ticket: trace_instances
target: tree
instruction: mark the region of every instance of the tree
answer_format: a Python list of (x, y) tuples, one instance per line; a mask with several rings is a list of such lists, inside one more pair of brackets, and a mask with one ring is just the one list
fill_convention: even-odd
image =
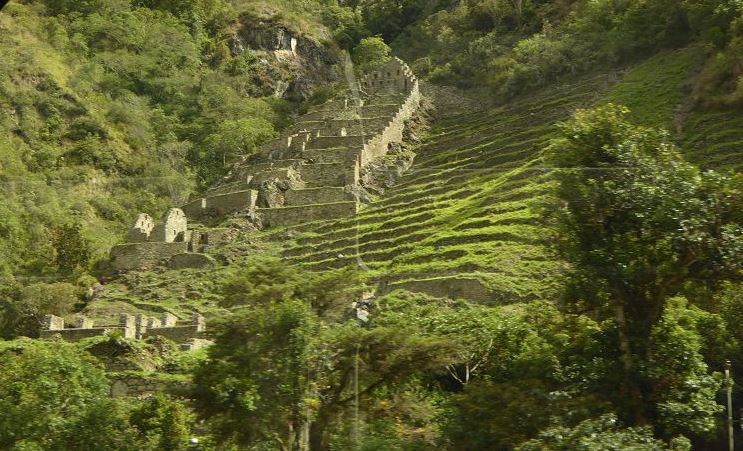
[(130, 417), (131, 423), (147, 438), (151, 448), (172, 451), (187, 449), (190, 436), (193, 414), (182, 401), (171, 398), (161, 393), (158, 393), (146, 399), (134, 408)]
[(32, 342), (8, 342), (0, 350), (0, 449), (39, 449), (54, 450), (75, 449), (99, 449), (124, 450), (136, 447), (138, 440), (135, 431), (131, 428), (121, 407), (108, 397), (108, 382), (103, 371), (89, 355), (82, 355), (72, 344)]
[(219, 124), (214, 132), (207, 136), (202, 146), (200, 174), (208, 182), (212, 182), (222, 176), (231, 165), (237, 161), (238, 157), (251, 155), (257, 151), (259, 145), (274, 135), (273, 126), (263, 118), (247, 118), (249, 119), (226, 120)]
[(93, 357), (75, 344), (60, 342), (55, 343), (25, 340), (18, 340), (0, 344), (0, 449), (11, 449), (63, 451), (68, 450), (98, 450), (125, 451), (134, 449), (145, 450), (185, 450), (190, 432), (190, 414), (182, 402), (159, 395), (139, 403), (133, 400), (112, 399), (109, 395), (110, 384), (103, 369)]
[[(380, 390), (393, 391), (412, 376), (436, 368), (442, 371), (454, 358), (455, 344), (437, 337), (428, 336), (415, 327), (363, 326), (351, 318), (351, 303), (359, 299), (358, 276), (338, 277), (348, 273), (343, 271), (308, 277), (295, 269), (269, 264), (236, 275), (226, 288), (228, 304), (234, 305), (234, 314), (211, 327), (215, 343), (208, 351), (209, 357), (195, 373), (195, 396), (200, 413), (208, 419), (220, 441), (245, 446), (262, 444), (288, 450), (327, 450), (329, 445), (330, 434), (345, 413), (349, 413), (357, 398), (362, 401)], [(358, 381), (353, 377), (358, 367)]]
[(60, 226), (54, 231), (53, 240), (53, 245), (56, 252), (55, 261), (60, 272), (66, 275), (70, 275), (79, 268), (85, 268), (89, 263), (91, 256), (91, 243), (82, 234), (82, 225), (78, 223), (71, 223)]
[(622, 428), (615, 415), (607, 414), (598, 418), (584, 421), (573, 428), (561, 427), (554, 427), (546, 429), (540, 433), (539, 437), (528, 441), (517, 447), (517, 451), (586, 451), (599, 449), (607, 451), (687, 451), (691, 449), (688, 440), (681, 438), (674, 440), (670, 447), (661, 441), (654, 438), (650, 428)]
[(362, 39), (360, 43), (353, 49), (352, 53), (354, 62), (362, 72), (368, 72), (385, 64), (390, 60), (391, 50), (381, 37), (375, 36)]
[(567, 300), (572, 309), (588, 311), (613, 321), (623, 368), (623, 378), (618, 400), (623, 418), (630, 424), (644, 424), (658, 413), (650, 401), (655, 385), (641, 369), (649, 362), (651, 350), (651, 333), (662, 317), (668, 300), (690, 284), (705, 284), (713, 289), (720, 281), (740, 278), (743, 265), (743, 179), (739, 176), (700, 171), (682, 158), (665, 131), (632, 125), (626, 119), (627, 109), (612, 104), (592, 110), (579, 111), (571, 122), (563, 125), (561, 135), (552, 142), (548, 150), (549, 160), (559, 184), (556, 192), (557, 202), (548, 214), (558, 232), (557, 239), (559, 252), (573, 266)]

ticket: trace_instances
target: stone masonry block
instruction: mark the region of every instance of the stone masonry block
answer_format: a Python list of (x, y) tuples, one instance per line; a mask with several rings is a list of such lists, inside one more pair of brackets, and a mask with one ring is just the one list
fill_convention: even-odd
[(77, 314), (79, 315), (75, 315), (73, 323), (76, 328), (86, 329), (88, 328), (92, 328), (93, 326), (93, 320), (90, 319), (83, 315)]
[(145, 213), (140, 213), (137, 218), (133, 227), (129, 231), (126, 238), (126, 242), (141, 242), (148, 241), (151, 233), (154, 227), (154, 222), (151, 216)]
[(176, 325), (178, 318), (174, 315), (172, 313), (166, 312), (161, 315), (161, 319), (162, 327), (172, 327)]
[(44, 324), (44, 330), (59, 330), (64, 329), (64, 319), (61, 317), (49, 314), (50, 315), (45, 315)]

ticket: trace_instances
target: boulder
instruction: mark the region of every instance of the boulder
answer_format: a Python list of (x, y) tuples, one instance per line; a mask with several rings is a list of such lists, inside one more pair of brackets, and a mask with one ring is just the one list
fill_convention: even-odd
[(214, 267), (216, 263), (213, 257), (206, 254), (198, 253), (183, 253), (172, 256), (169, 260), (168, 267), (172, 269), (179, 269), (194, 268), (198, 269)]

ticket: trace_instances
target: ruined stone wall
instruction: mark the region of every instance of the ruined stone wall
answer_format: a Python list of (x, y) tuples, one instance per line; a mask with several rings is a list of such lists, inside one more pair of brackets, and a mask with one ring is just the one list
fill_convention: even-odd
[(276, 227), (292, 225), (324, 219), (333, 218), (346, 217), (356, 215), (358, 207), (356, 201), (326, 204), (308, 205), (292, 207), (270, 208), (261, 208), (257, 209), (258, 213), (262, 215), (265, 224), (269, 226)]
[(206, 198), (198, 198), (191, 201), (187, 204), (182, 206), (181, 208), (188, 218), (198, 218), (204, 214), (206, 210)]
[(362, 151), (360, 158), (360, 162), (362, 167), (369, 163), (369, 162), (386, 154), (390, 143), (402, 141), (405, 122), (411, 118), (419, 106), (421, 98), (417, 79), (413, 79), (411, 92), (390, 123), (384, 130), (384, 131), (369, 141)]
[(197, 199), (182, 207), (187, 216), (193, 218), (200, 218), (206, 215), (213, 215), (222, 216), (254, 207), (258, 197), (258, 192), (255, 190), (246, 189), (221, 194), (217, 194), (207, 197)]
[(113, 269), (117, 270), (150, 269), (154, 267), (164, 259), (169, 258), (174, 255), (188, 251), (188, 242), (176, 242), (172, 243), (160, 242), (144, 242), (142, 243), (126, 243), (115, 246), (111, 249), (111, 264)]
[(124, 338), (135, 338), (136, 334), (136, 326), (134, 317), (127, 314), (120, 315), (119, 325), (94, 326), (93, 321), (82, 315), (77, 315), (75, 319), (75, 327), (69, 328), (65, 328), (65, 322), (63, 318), (55, 315), (46, 315), (40, 333), (40, 338), (60, 338), (67, 341), (76, 341), (92, 337), (103, 336), (110, 332), (119, 331)]
[(110, 391), (110, 397), (121, 397), (126, 396), (135, 397), (139, 397), (157, 393), (179, 391), (183, 389), (187, 386), (187, 382), (182, 380), (172, 379), (165, 379), (154, 374), (150, 375), (130, 373), (122, 373), (109, 376), (112, 381)]
[(305, 165), (300, 167), (301, 179), (306, 182), (306, 187), (341, 187), (354, 182), (353, 177), (353, 166), (342, 163), (320, 163)]
[(285, 198), (287, 206), (298, 206), (303, 205), (342, 202), (352, 200), (349, 195), (343, 187), (320, 187), (318, 188), (309, 188), (297, 190), (289, 190), (285, 192)]
[(42, 330), (40, 333), (40, 338), (45, 339), (52, 339), (58, 337), (66, 341), (70, 341), (72, 342), (81, 340), (87, 338), (103, 336), (114, 330), (122, 330), (118, 327), (100, 327), (96, 328), (87, 329), (77, 328), (73, 328), (57, 330)]
[(224, 215), (249, 208), (254, 208), (259, 193), (255, 190), (244, 190), (215, 196), (207, 198), (207, 210), (218, 215)]
[(460, 298), (484, 304), (490, 304), (495, 303), (496, 297), (480, 280), (473, 278), (449, 277), (440, 278), (398, 282), (387, 285), (380, 290), (380, 294), (385, 294), (397, 289), (403, 289), (408, 291), (425, 293), (435, 297), (454, 299)]

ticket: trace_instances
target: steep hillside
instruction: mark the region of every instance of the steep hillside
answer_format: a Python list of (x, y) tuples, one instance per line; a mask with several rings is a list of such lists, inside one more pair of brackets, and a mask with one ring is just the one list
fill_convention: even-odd
[(463, 297), (490, 303), (509, 302), (553, 296), (560, 264), (549, 257), (535, 209), (541, 196), (548, 191), (548, 172), (542, 166), (539, 154), (553, 131), (556, 122), (568, 118), (572, 110), (595, 103), (608, 88), (607, 76), (598, 76), (544, 91), (496, 109), (453, 117), (439, 123), (415, 150), (417, 157), (409, 173), (395, 186), (369, 205), (354, 219), (319, 225), (297, 240), (296, 246), (285, 251), (288, 260), (315, 269), (351, 264), (367, 269), (388, 289), (399, 287), (426, 291), (440, 296)]
[[(0, 274), (27, 284), (36, 281), (79, 278), (118, 241), (132, 217), (141, 210), (155, 214), (172, 204), (184, 202), (199, 185), (207, 185), (224, 174), (237, 157), (256, 151), (257, 146), (288, 124), (302, 102), (322, 100), (338, 78), (339, 49), (332, 39), (332, 30), (308, 13), (285, 4), (261, 7), (253, 2), (137, 2), (133, 3), (102, 0), (89, 2), (11, 2), (0, 12), (0, 174), (5, 202), (0, 209)], [(64, 229), (74, 230), (83, 246), (78, 260), (62, 266), (55, 258), (65, 252), (59, 236)]]
[[(589, 76), (572, 83), (564, 83), (491, 109), (450, 116), (439, 121), (413, 149), (416, 155), (413, 165), (395, 185), (373, 199), (353, 217), (257, 230), (245, 227), (243, 218), (229, 220), (242, 231), (236, 240), (213, 249), (222, 262), (230, 262), (234, 268), (259, 256), (280, 256), (285, 263), (316, 271), (330, 268), (357, 267), (363, 270), (382, 293), (401, 288), (445, 297), (470, 299), (490, 305), (540, 299), (554, 299), (562, 286), (562, 264), (550, 249), (550, 233), (540, 221), (540, 208), (552, 189), (551, 168), (544, 165), (541, 155), (546, 143), (558, 130), (557, 125), (570, 117), (574, 110), (610, 102), (628, 104), (636, 121), (668, 127), (691, 159), (700, 158), (706, 168), (736, 167), (719, 162), (738, 162), (739, 149), (735, 147), (736, 116), (732, 111), (704, 112), (690, 108), (686, 100), (689, 88), (699, 68), (701, 49), (692, 47), (660, 54), (626, 70)], [(110, 284), (105, 297), (88, 307), (92, 316), (114, 311), (105, 306), (108, 300), (116, 301), (116, 308), (136, 312), (168, 310), (183, 315), (194, 308), (205, 313), (218, 313), (213, 287), (230, 269), (230, 265), (207, 271), (191, 270), (133, 274)], [(716, 139), (719, 144), (699, 155), (700, 136), (704, 136), (704, 144)], [(708, 135), (699, 123), (720, 133)], [(713, 153), (718, 149), (731, 149), (731, 154)]]

